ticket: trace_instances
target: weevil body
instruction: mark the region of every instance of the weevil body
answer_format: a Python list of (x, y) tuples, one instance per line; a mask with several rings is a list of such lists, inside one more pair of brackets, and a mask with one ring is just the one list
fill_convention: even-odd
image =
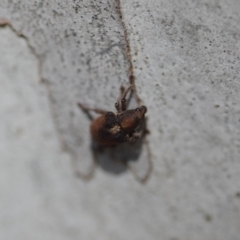
[(139, 137), (137, 132), (135, 131), (136, 129), (144, 118), (145, 113), (147, 112), (147, 108), (144, 106), (142, 106), (133, 110), (127, 110), (116, 114), (112, 112), (108, 112), (93, 120), (90, 127), (91, 135), (94, 141), (101, 146), (115, 146), (123, 142), (128, 142), (126, 141), (132, 142)]
[(108, 112), (103, 110), (95, 109), (88, 108), (79, 103), (79, 106), (84, 110), (91, 110), (101, 114), (102, 115), (92, 121), (90, 128), (91, 135), (93, 140), (100, 146), (115, 146), (121, 143), (126, 142), (133, 142), (141, 136), (142, 132), (135, 131), (144, 118), (147, 111), (147, 108), (144, 106), (134, 109), (126, 110), (126, 96), (128, 92), (132, 89), (132, 85), (126, 89), (122, 88), (122, 95), (120, 99), (115, 103), (115, 107), (118, 113)]

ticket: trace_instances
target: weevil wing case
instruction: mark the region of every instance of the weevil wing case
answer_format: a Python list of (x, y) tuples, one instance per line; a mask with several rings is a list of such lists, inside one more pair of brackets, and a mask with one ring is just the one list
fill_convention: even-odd
[(90, 128), (91, 130), (91, 134), (93, 139), (98, 145), (105, 146), (113, 146), (117, 145), (122, 142), (126, 142), (127, 141), (126, 134), (123, 129), (121, 129), (118, 123), (118, 120), (115, 114), (111, 112), (109, 112), (105, 114), (100, 116), (93, 121)]

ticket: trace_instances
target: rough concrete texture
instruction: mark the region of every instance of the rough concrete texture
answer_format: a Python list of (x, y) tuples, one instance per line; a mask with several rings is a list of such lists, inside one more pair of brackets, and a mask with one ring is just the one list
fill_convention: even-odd
[[(171, 1), (126, 1), (93, 1), (88, 0), (62, 1), (9, 1), (0, 1), (0, 21), (5, 23), (0, 29), (0, 180), (0, 239), (8, 240), (53, 239), (111, 239), (215, 240), (239, 240), (240, 230), (240, 73), (240, 4), (239, 0)], [(148, 108), (148, 127), (151, 133), (147, 136), (153, 167), (149, 180), (144, 185), (137, 181), (132, 172), (125, 170), (118, 173), (98, 166), (93, 177), (88, 181), (77, 178), (72, 167), (74, 163), (83, 176), (90, 171), (93, 162), (88, 130), (89, 120), (77, 107), (78, 100), (91, 106), (114, 110), (114, 103), (119, 93), (119, 85), (127, 85), (131, 74), (135, 75), (135, 83), (139, 97)], [(135, 163), (138, 172), (145, 167), (142, 161)]]

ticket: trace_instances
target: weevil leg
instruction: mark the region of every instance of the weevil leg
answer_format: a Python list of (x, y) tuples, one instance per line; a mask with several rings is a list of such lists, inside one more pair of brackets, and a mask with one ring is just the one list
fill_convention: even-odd
[(140, 138), (144, 137), (147, 133), (145, 128), (140, 129), (142, 130), (136, 131), (134, 131), (130, 136), (129, 135), (127, 140), (129, 143), (133, 143), (135, 142)]
[(119, 99), (121, 99), (122, 96), (125, 91), (126, 88), (122, 85), (121, 84), (120, 91), (120, 95)]
[(91, 108), (84, 105), (78, 102), (78, 106), (84, 111), (92, 111), (99, 114), (104, 114), (108, 111), (100, 109), (96, 108)]
[(138, 140), (138, 139), (142, 137), (143, 133), (142, 135), (142, 132), (137, 132), (139, 133), (136, 132), (133, 134), (129, 137), (128, 136), (128, 140), (126, 140), (130, 143), (133, 143)]
[(125, 90), (125, 87), (122, 85), (120, 88), (120, 95), (116, 103), (115, 102), (115, 107), (117, 111), (118, 112), (122, 112), (121, 99), (123, 94)]
[(122, 99), (126, 98), (126, 94), (127, 95), (129, 91), (133, 89), (133, 85), (130, 85), (126, 90), (122, 85), (121, 89), (122, 88), (121, 92), (123, 89), (123, 92), (121, 98)]
[(124, 86), (121, 86), (120, 91), (121, 91), (121, 95), (117, 102), (116, 101), (115, 106), (118, 112), (122, 112), (125, 111), (127, 107), (127, 103), (126, 96), (127, 95), (129, 91), (133, 89), (133, 87), (131, 84), (126, 90)]
[(121, 112), (121, 105), (118, 100), (115, 104), (115, 109), (116, 107), (117, 112)]
[(126, 99), (126, 95), (127, 95), (129, 91), (133, 89), (133, 86), (131, 85), (125, 90), (124, 91), (121, 98), (121, 107), (122, 109), (120, 110), (125, 111), (126, 110), (127, 104), (125, 103), (127, 103)]
[(145, 184), (149, 178), (151, 174), (153, 169), (153, 165), (151, 157), (151, 153), (149, 145), (147, 140), (145, 137), (149, 132), (146, 128), (146, 121), (144, 121), (138, 130), (134, 131), (129, 137), (128, 135), (128, 141), (129, 143), (140, 144), (141, 148), (143, 147), (144, 148), (140, 151), (142, 152), (137, 160), (141, 162), (141, 166), (144, 162), (144, 167), (142, 166), (141, 169), (144, 169), (144, 172), (139, 171), (137, 165), (134, 164), (134, 162), (129, 161), (126, 163), (128, 168), (132, 173), (136, 180), (137, 180), (143, 184)]

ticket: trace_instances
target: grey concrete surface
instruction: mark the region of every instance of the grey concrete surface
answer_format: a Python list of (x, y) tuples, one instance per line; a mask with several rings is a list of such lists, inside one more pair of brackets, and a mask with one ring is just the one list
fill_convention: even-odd
[[(240, 70), (240, 1), (223, 1), (146, 1), (142, 0), (134, 1), (20, 1), (0, 1), (0, 23), (6, 22), (0, 29), (0, 197), (0, 239), (8, 240), (57, 239), (111, 239), (216, 240), (238, 240), (240, 232)], [(137, 181), (135, 172), (125, 169), (114, 171), (114, 166), (99, 165), (89, 181), (78, 178), (75, 174), (76, 168), (82, 175), (87, 175), (93, 167), (93, 156), (90, 148), (89, 119), (77, 106), (78, 100), (90, 106), (114, 110), (114, 103), (119, 94), (120, 84), (129, 85), (129, 73), (134, 73), (136, 89), (142, 103), (148, 107), (148, 127), (151, 133), (147, 136), (153, 167), (149, 180), (144, 185)], [(132, 166), (138, 174), (145, 175), (148, 168), (147, 147), (144, 143), (139, 158)], [(138, 104), (133, 98), (132, 106)]]

